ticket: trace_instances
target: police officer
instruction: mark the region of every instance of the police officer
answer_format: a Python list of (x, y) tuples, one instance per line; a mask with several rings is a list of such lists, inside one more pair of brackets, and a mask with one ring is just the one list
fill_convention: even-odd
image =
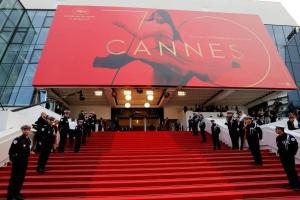
[(92, 132), (95, 132), (96, 119), (94, 117), (94, 113), (92, 112), (91, 111), (88, 118), (90, 129), (89, 127), (88, 137), (90, 137)]
[(262, 165), (263, 163), (261, 154), (259, 141), (262, 139), (262, 130), (254, 123), (252, 122), (253, 118), (249, 116), (245, 116), (247, 117), (244, 117), (244, 133), (248, 143), (249, 147), (250, 150), (253, 156), (255, 163), (253, 164), (258, 165)]
[(92, 122), (93, 125), (91, 131), (93, 132), (97, 131), (96, 130), (97, 116), (95, 112), (92, 112), (92, 117), (93, 121), (92, 119), (93, 123)]
[(37, 153), (40, 152), (41, 146), (41, 137), (43, 130), (42, 130), (44, 126), (46, 126), (48, 123), (46, 117), (47, 119), (47, 114), (44, 112), (42, 112), (40, 116), (37, 121), (36, 121), (34, 125), (35, 125), (34, 127), (36, 130), (36, 132), (34, 136), (33, 143), (32, 147), (33, 151)]
[(192, 117), (190, 116), (189, 115), (188, 124), (188, 131), (192, 131), (193, 121)]
[(221, 146), (219, 138), (220, 130), (219, 126), (216, 124), (214, 120), (211, 120), (212, 125), (211, 128), (212, 138), (213, 144), (213, 148), (214, 150), (219, 149), (221, 149)]
[(48, 123), (46, 127), (44, 129), (42, 137), (42, 142), (41, 151), (39, 156), (37, 168), (37, 172), (42, 173), (45, 171), (45, 167), (46, 165), (50, 154), (54, 143), (55, 130), (53, 126), (54, 126), (54, 121), (55, 119), (56, 118), (48, 116), (50, 117), (47, 117)]
[(64, 116), (60, 119), (59, 127), (58, 127), (60, 134), (60, 140), (58, 150), (60, 152), (64, 152), (64, 150), (66, 143), (67, 139), (67, 135), (68, 135), (70, 131), (69, 126), (69, 122), (68, 120), (70, 112), (69, 110), (65, 110), (64, 112)]
[(23, 198), (20, 194), (20, 192), (22, 188), (25, 177), (28, 164), (28, 158), (30, 155), (30, 148), (31, 142), (29, 138), (29, 134), (31, 129), (31, 127), (27, 125), (25, 125), (21, 127), (22, 133), (22, 135), (14, 139), (10, 147), (9, 152), (9, 158), (12, 163), (11, 176), (9, 182), (7, 197), (7, 200), (22, 200)]
[(75, 143), (74, 152), (78, 153), (80, 149), (82, 137), (83, 135), (83, 123), (84, 121), (82, 120), (78, 120), (77, 127), (76, 125), (74, 133), (75, 137)]
[(298, 148), (298, 144), (297, 141), (294, 136), (291, 135), (284, 132), (284, 126), (276, 126), (275, 132), (278, 134), (276, 141), (278, 149), (278, 154), (279, 154), (282, 165), (287, 175), (288, 179), (289, 182), (287, 187), (295, 190), (296, 191), (300, 191), (300, 184), (296, 169), (295, 168), (295, 156), (297, 152)]
[(90, 125), (89, 117), (86, 112), (85, 115), (83, 123), (83, 131), (82, 144), (86, 145), (84, 144), (86, 144), (86, 139), (89, 134), (90, 130)]
[(202, 142), (206, 143), (204, 142), (206, 142), (206, 138), (205, 131), (206, 125), (203, 117), (202, 116), (200, 123), (199, 123), (201, 135), (202, 135)]
[(192, 127), (193, 133), (194, 135), (198, 135), (198, 131), (199, 117), (196, 113), (193, 113), (193, 118), (192, 116), (193, 123)]

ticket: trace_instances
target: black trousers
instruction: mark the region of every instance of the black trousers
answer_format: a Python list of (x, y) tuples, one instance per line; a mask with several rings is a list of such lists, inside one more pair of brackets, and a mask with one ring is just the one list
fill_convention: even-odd
[(293, 187), (300, 187), (300, 185), (299, 178), (297, 172), (295, 168), (295, 158), (294, 156), (284, 155), (280, 155), (280, 159), (283, 167), (287, 176), (289, 183), (290, 186)]
[(235, 132), (231, 130), (229, 130), (229, 134), (232, 146), (232, 149), (238, 149), (239, 147), (237, 141), (237, 137)]
[(92, 125), (91, 126), (91, 132), (95, 132), (96, 128), (96, 124)]
[(79, 152), (80, 150), (81, 143), (82, 141), (81, 142), (82, 138), (82, 135), (81, 134), (77, 134), (76, 136), (75, 134), (75, 145), (74, 150), (75, 152)]
[(219, 149), (221, 149), (221, 146), (219, 138), (219, 134), (212, 134), (213, 148), (214, 150)]
[(198, 135), (198, 127), (197, 126), (193, 126), (192, 129), (194, 135)]
[(70, 129), (69, 132), (69, 142), (71, 145), (72, 146), (73, 146), (75, 133), (75, 130)]
[(21, 189), (22, 189), (25, 178), (27, 168), (28, 164), (28, 158), (24, 158), (26, 159), (21, 159), (12, 162), (11, 175), (9, 182), (7, 197), (7, 199), (12, 199), (15, 197), (19, 196), (20, 194)]
[(201, 130), (202, 140), (202, 142), (206, 142), (206, 137), (205, 130)]
[(52, 147), (52, 144), (50, 147), (50, 145), (46, 147), (42, 147), (39, 157), (38, 162), (37, 170), (44, 170), (50, 155)]
[(60, 132), (60, 140), (58, 150), (60, 152), (64, 152), (65, 144), (66, 146), (67, 136), (67, 132)]
[(82, 144), (86, 144), (86, 139), (88, 135), (89, 130), (85, 130), (83, 133), (82, 140)]
[(249, 148), (253, 157), (255, 163), (258, 164), (262, 164), (263, 162), (262, 163), (262, 158), (260, 148), (259, 141), (257, 140), (258, 141), (251, 139), (247, 138), (247, 143), (248, 141)]
[[(240, 150), (243, 150), (244, 144), (244, 132), (242, 131), (243, 132), (239, 132), (238, 131), (236, 140), (237, 144), (237, 149), (240, 148)], [(239, 147), (239, 139), (241, 142)]]

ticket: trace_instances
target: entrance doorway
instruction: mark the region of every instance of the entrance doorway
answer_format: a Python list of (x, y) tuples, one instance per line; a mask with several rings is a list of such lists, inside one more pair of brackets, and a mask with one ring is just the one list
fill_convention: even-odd
[(164, 117), (162, 108), (112, 108), (112, 114), (111, 119), (113, 119), (112, 123), (114, 124), (113, 126), (115, 130), (126, 131), (130, 130), (135, 131), (139, 131), (156, 130), (160, 127), (160, 123), (163, 121)]

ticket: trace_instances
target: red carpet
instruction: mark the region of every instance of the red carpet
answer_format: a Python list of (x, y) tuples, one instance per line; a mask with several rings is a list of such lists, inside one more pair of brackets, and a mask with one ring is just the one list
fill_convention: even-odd
[[(56, 199), (77, 200), (81, 199), (90, 200), (136, 200), (193, 199), (197, 200), (206, 199), (272, 199), (300, 199), (300, 194), (290, 190), (282, 188), (282, 185), (288, 183), (278, 158), (264, 149), (263, 154), (264, 166), (262, 167), (252, 165), (252, 158), (249, 151), (233, 151), (223, 145), (221, 150), (213, 151), (210, 137), (208, 143), (201, 143), (200, 137), (187, 132), (120, 132), (116, 133), (108, 132), (106, 133), (94, 133), (92, 137), (88, 138), (88, 144), (82, 147), (80, 153), (76, 154), (68, 147), (66, 153), (62, 154), (57, 153), (51, 154), (46, 173), (42, 175), (35, 173), (37, 156), (33, 155), (30, 159), (29, 167), (22, 193), (28, 199)], [(11, 167), (0, 168), (0, 199), (5, 197)]]

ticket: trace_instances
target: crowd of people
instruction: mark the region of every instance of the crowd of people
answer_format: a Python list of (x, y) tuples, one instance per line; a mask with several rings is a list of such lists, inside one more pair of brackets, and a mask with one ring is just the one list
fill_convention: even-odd
[[(32, 152), (39, 154), (36, 171), (41, 174), (45, 173), (48, 159), (51, 153), (57, 151), (60, 153), (64, 153), (68, 137), (70, 145), (74, 152), (79, 153), (81, 144), (87, 144), (87, 139), (96, 129), (96, 122), (97, 118), (95, 112), (80, 112), (77, 122), (73, 119), (69, 122), (70, 111), (65, 110), (63, 116), (59, 121), (45, 113), (41, 113), (40, 117), (33, 126), (36, 130), (32, 145), (29, 137), (31, 126), (25, 125), (21, 127), (22, 135), (14, 139), (9, 150), (9, 158), (12, 164), (7, 196), (7, 200), (20, 200), (24, 199), (20, 194), (25, 177), (28, 164), (28, 158)], [(259, 124), (252, 116), (246, 116), (243, 112), (239, 111), (237, 116), (235, 117), (233, 112), (227, 112), (226, 123), (232, 143), (232, 149), (244, 150), (244, 140), (247, 140), (248, 145), (253, 157), (255, 166), (263, 166), (263, 160), (259, 144), (263, 134)], [(277, 126), (275, 130), (277, 136), (276, 141), (281, 162), (288, 178), (288, 184), (284, 187), (292, 189), (296, 191), (300, 191), (300, 184), (295, 165), (295, 158), (298, 148), (298, 144), (296, 138), (284, 131), (284, 126)], [(200, 130), (203, 143), (207, 142), (207, 138), (205, 130), (206, 124), (203, 115), (198, 113), (194, 113), (188, 120), (189, 130), (193, 132), (193, 135), (198, 135), (198, 130)], [(221, 130), (214, 120), (211, 120), (211, 130), (213, 146), (213, 150), (221, 150), (221, 144), (219, 137)], [(163, 124), (163, 129), (169, 130), (167, 117)], [(101, 129), (102, 123), (99, 128)]]
[[(225, 125), (228, 125), (228, 130), (232, 145), (231, 145), (233, 150), (238, 150), (242, 151), (245, 150), (244, 146), (244, 142), (247, 141), (249, 149), (253, 157), (254, 162), (253, 164), (257, 166), (263, 166), (263, 160), (260, 148), (260, 142), (263, 138), (263, 133), (258, 120), (249, 115), (245, 115), (242, 111), (238, 111), (237, 116), (234, 116), (234, 112), (227, 112), (226, 121)], [(300, 191), (300, 183), (295, 166), (295, 156), (298, 150), (298, 144), (296, 139), (293, 135), (288, 134), (284, 131), (285, 127), (284, 125), (277, 125), (275, 131), (277, 135), (276, 142), (278, 149), (278, 153), (283, 167), (287, 175), (288, 180), (288, 184), (283, 186), (286, 188), (292, 189), (296, 191)], [(198, 113), (193, 113), (193, 116), (189, 116), (188, 125), (189, 131), (192, 131), (194, 135), (198, 135), (198, 130), (200, 130), (202, 138), (202, 142), (206, 142), (205, 121), (203, 115)], [(212, 118), (211, 123), (211, 131), (213, 147), (213, 150), (221, 150), (221, 145), (219, 137), (221, 131), (219, 126), (215, 122)]]
[[(60, 120), (48, 115), (43, 111), (37, 121), (32, 125), (36, 131), (34, 135), (32, 144), (29, 135), (32, 126), (26, 125), (21, 127), (22, 132), (22, 136), (18, 137), (14, 139), (9, 150), (9, 158), (12, 163), (12, 170), (8, 188), (7, 200), (19, 200), (23, 199), (20, 193), (24, 180), (28, 163), (28, 158), (31, 153), (39, 154), (36, 171), (41, 174), (45, 173), (47, 162), (51, 153), (54, 152), (64, 153), (68, 138), (70, 147), (74, 152), (79, 153), (81, 145), (85, 145), (87, 142), (87, 137), (90, 137), (92, 132), (95, 132), (96, 128), (96, 122), (97, 118), (94, 112), (89, 113), (81, 111), (76, 122), (74, 118), (70, 120), (70, 110), (65, 110), (63, 115)], [(99, 127), (101, 131), (101, 119), (100, 121)]]

